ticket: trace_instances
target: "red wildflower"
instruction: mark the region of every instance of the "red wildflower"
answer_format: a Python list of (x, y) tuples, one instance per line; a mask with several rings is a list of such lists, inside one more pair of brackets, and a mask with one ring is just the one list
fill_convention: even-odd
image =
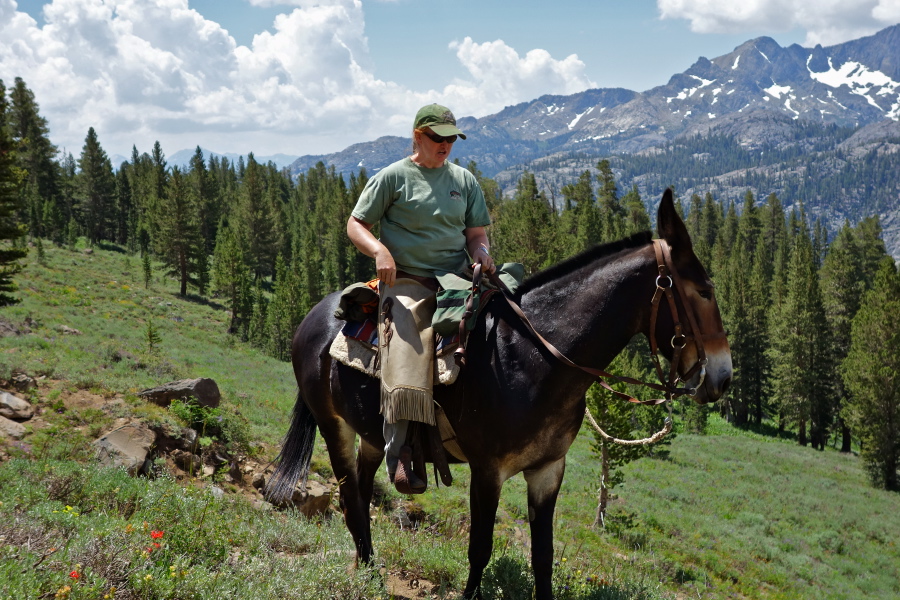
[(78, 580), (81, 576), (81, 574), (76, 570), (74, 570), (70, 572), (69, 576), (73, 579)]
[(163, 531), (159, 531), (153, 530), (155, 531), (151, 531), (150, 536), (151, 534), (151, 538), (156, 539), (162, 538), (164, 536), (164, 532)]

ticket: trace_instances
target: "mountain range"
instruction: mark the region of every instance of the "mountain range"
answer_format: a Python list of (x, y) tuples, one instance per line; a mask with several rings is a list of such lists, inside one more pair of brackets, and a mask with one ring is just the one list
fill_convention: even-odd
[[(481, 118), (463, 117), (457, 123), (470, 136), (455, 145), (454, 154), (463, 165), (474, 160), (484, 175), (496, 179), (509, 195), (524, 169), (533, 172), (550, 197), (559, 200), (561, 185), (573, 181), (582, 170), (594, 168), (600, 158), (609, 158), (621, 190), (636, 184), (645, 200), (658, 198), (665, 186), (674, 185), (682, 198), (711, 191), (718, 200), (741, 202), (748, 188), (761, 200), (774, 191), (788, 207), (801, 203), (812, 218), (821, 218), (832, 231), (849, 218), (852, 222), (873, 214), (880, 215), (889, 252), (900, 259), (900, 24), (870, 36), (828, 47), (805, 48), (795, 44), (785, 48), (766, 36), (745, 42), (728, 54), (711, 59), (701, 57), (684, 72), (673, 75), (667, 84), (642, 92), (620, 89), (593, 89), (567, 96), (547, 95)], [(369, 175), (411, 152), (410, 138), (390, 136), (359, 143), (333, 154), (300, 157), (289, 166), (296, 176), (321, 161), (348, 175), (365, 167)]]
[[(196, 149), (184, 149), (174, 153), (166, 158), (167, 165), (188, 169), (191, 158), (194, 156)], [(275, 164), (279, 169), (288, 167), (298, 158), (296, 155), (277, 154), (266, 156), (254, 156), (256, 161), (265, 164), (271, 162)], [(201, 147), (201, 150), (206, 160), (212, 157), (220, 158), (223, 157), (227, 158), (230, 162), (237, 163), (238, 159), (243, 158), (246, 162), (246, 155), (242, 155), (235, 153), (217, 153)], [(123, 162), (131, 160), (127, 157), (116, 154), (110, 155), (111, 162), (114, 166), (118, 166)]]

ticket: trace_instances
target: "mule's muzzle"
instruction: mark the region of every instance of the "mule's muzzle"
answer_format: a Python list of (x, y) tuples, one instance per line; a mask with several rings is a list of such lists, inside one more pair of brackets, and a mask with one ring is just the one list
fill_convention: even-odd
[(718, 355), (710, 356), (704, 368), (687, 383), (688, 387), (696, 387), (696, 392), (693, 397), (698, 404), (705, 404), (717, 401), (725, 394), (730, 387), (733, 375), (730, 352), (724, 356)]

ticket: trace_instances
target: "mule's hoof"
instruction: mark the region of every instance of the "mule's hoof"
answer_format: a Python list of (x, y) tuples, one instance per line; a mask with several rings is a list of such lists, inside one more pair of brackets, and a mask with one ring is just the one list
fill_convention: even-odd
[(413, 472), (411, 465), (411, 448), (408, 446), (403, 446), (400, 451), (399, 459), (397, 469), (394, 475), (394, 484), (397, 491), (403, 494), (420, 494), (425, 492), (427, 488), (427, 484)]

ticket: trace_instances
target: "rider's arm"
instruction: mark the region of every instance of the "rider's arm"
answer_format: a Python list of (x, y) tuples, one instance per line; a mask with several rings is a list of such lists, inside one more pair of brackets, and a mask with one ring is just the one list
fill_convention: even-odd
[(352, 216), (347, 221), (347, 233), (352, 243), (364, 254), (375, 259), (377, 276), (383, 282), (390, 287), (396, 281), (396, 264), (390, 252), (371, 232), (373, 225)]

